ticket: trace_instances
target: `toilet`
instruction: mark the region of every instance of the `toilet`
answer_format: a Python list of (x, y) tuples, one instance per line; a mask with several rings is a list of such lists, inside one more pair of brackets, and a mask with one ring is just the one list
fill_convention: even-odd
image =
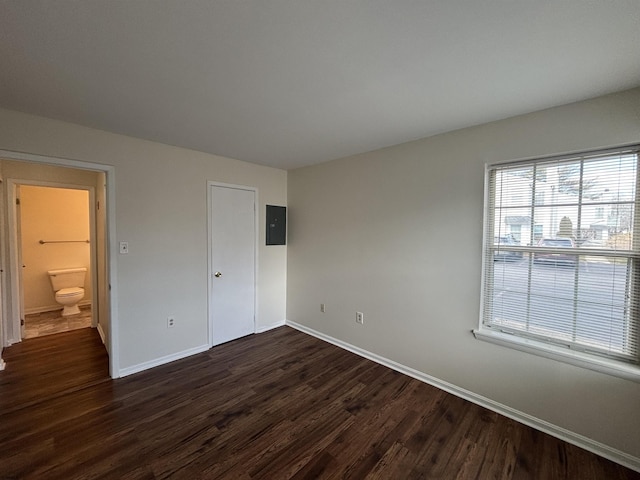
[(63, 306), (62, 316), (68, 316), (80, 313), (78, 303), (84, 296), (84, 284), (87, 268), (81, 267), (82, 268), (63, 269), (47, 271), (55, 294), (55, 299), (59, 304)]

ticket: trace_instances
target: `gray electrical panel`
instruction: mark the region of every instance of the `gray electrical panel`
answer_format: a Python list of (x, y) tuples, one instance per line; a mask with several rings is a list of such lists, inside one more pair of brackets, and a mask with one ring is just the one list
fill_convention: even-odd
[(286, 245), (286, 207), (280, 206), (266, 205), (266, 245)]

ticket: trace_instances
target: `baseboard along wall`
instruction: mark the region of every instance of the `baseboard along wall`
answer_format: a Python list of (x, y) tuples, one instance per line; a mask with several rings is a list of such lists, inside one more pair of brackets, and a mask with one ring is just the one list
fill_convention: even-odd
[(411, 377), (481, 406), (523, 424), (596, 454), (633, 470), (640, 472), (640, 459), (619, 450), (525, 413), (439, 379), (348, 343), (325, 334), (293, 321), (286, 320), (286, 325), (325, 341)]

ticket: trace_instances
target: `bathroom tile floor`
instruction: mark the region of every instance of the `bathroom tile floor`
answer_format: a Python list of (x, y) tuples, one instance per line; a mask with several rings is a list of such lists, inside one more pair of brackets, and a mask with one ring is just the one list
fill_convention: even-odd
[(91, 305), (79, 307), (82, 313), (66, 317), (61, 317), (61, 310), (25, 315), (25, 325), (24, 338), (26, 339), (68, 331), (91, 326)]

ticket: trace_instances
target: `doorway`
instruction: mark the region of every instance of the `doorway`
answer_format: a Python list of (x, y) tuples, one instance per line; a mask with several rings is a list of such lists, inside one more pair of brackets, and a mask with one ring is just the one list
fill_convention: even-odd
[(249, 187), (221, 184), (210, 182), (208, 187), (209, 207), (209, 333), (211, 346), (215, 346), (250, 334), (255, 333), (256, 261), (257, 218), (256, 213), (256, 190)]
[[(95, 232), (95, 218), (91, 213), (90, 207), (95, 196), (93, 187), (66, 188), (61, 186), (28, 184), (17, 184), (16, 188), (17, 200), (17, 245), (22, 266), (19, 278), (21, 297), (21, 319), (25, 319), (21, 331), (23, 340), (97, 325), (92, 314), (92, 301), (95, 288), (95, 249), (91, 245), (92, 232)], [(77, 309), (69, 305), (65, 310), (55, 294), (58, 287), (70, 292)], [(64, 285), (53, 288), (52, 280), (58, 282), (66, 278)], [(51, 276), (48, 272), (61, 271), (72, 273)]]
[[(91, 207), (95, 201), (95, 186), (99, 180), (99, 174), (94, 172), (77, 172), (73, 170), (42, 166), (40, 170), (30, 167), (28, 172), (20, 163), (2, 160), (3, 171), (14, 177), (7, 180), (8, 198), (9, 269), (11, 302), (10, 329), (9, 345), (27, 338), (25, 315), (56, 310), (57, 303), (47, 271), (82, 267), (87, 269), (84, 282), (85, 294), (96, 292), (92, 299), (93, 307), (99, 307), (99, 298), (105, 284), (98, 285), (97, 264), (97, 245), (100, 251), (104, 252), (104, 239), (97, 238), (95, 212)], [(74, 180), (79, 184), (45, 181), (37, 176), (51, 176), (52, 169), (68, 181)], [(72, 227), (67, 217), (71, 216), (70, 208), (80, 210), (81, 225)], [(25, 303), (36, 290), (40, 293), (33, 303)], [(73, 206), (62, 197), (74, 197), (75, 203), (82, 204)], [(99, 315), (91, 319), (91, 326), (96, 326)], [(56, 212), (50, 207), (60, 207), (66, 210)], [(85, 238), (70, 238), (71, 233)], [(30, 263), (23, 258), (26, 252)], [(100, 333), (104, 343), (103, 329)], [(27, 216), (21, 214), (26, 210)]]
[[(18, 238), (16, 230), (15, 187), (24, 184), (85, 190), (89, 192), (90, 202), (89, 215), (93, 217), (89, 248), (91, 252), (91, 285), (92, 321), (108, 353), (109, 375), (113, 378), (119, 377), (117, 305), (117, 284), (110, 282), (116, 271), (115, 255), (112, 251), (115, 244), (115, 168), (111, 166), (80, 161), (0, 150), (0, 212), (0, 229), (3, 247), (0, 252), (4, 269), (0, 271), (0, 295), (2, 299), (0, 325), (0, 349), (22, 341), (21, 314), (25, 311), (21, 304), (21, 295), (18, 278), (23, 266), (18, 255)], [(41, 248), (54, 246), (45, 244)]]

